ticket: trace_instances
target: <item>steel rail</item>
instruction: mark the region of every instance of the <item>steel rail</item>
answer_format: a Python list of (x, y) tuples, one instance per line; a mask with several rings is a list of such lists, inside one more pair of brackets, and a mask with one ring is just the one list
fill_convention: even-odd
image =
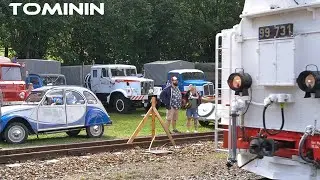
[[(22, 162), (28, 160), (36, 160), (34, 159), (42, 160), (55, 158), (65, 156), (82, 156), (88, 154), (98, 153), (105, 152), (110, 152), (122, 150), (131, 149), (138, 146), (142, 148), (147, 148), (152, 140), (151, 136), (149, 137), (140, 137), (136, 138), (132, 144), (127, 144), (128, 139), (121, 139), (100, 141), (66, 144), (33, 147), (17, 149), (9, 149), (0, 151), (0, 164), (5, 164), (15, 162)], [(213, 141), (214, 139), (214, 132), (207, 133), (181, 134), (172, 135), (176, 143), (179, 144), (197, 141), (202, 141), (206, 140)], [(170, 146), (170, 141), (167, 136), (157, 136), (152, 146), (159, 146), (165, 144), (169, 144)], [(219, 135), (219, 139), (222, 139), (223, 135), (221, 132)]]

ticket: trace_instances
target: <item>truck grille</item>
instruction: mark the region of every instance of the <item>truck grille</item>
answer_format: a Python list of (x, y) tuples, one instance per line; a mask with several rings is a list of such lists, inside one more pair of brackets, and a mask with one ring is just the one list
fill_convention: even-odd
[(207, 84), (205, 85), (204, 86), (204, 94), (202, 95), (206, 96), (210, 96), (214, 95), (214, 88), (213, 84)]
[(146, 82), (141, 82), (141, 95), (147, 95), (150, 89), (153, 89), (153, 85), (154, 86), (152, 81), (144, 81)]

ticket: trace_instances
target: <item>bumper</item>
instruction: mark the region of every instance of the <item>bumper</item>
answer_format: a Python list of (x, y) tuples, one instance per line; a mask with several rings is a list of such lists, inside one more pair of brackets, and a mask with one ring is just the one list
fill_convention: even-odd
[(24, 103), (24, 101), (5, 101), (7, 102), (3, 102), (2, 105), (3, 106), (17, 105), (20, 105)]
[[(284, 158), (273, 156), (275, 157), (265, 157), (262, 159), (257, 159), (243, 167), (243, 169), (268, 178), (273, 179), (280, 179), (301, 180), (305, 180), (320, 179), (320, 170), (314, 170), (314, 166), (305, 163), (298, 160)], [(242, 153), (237, 155), (238, 166), (240, 166), (247, 162), (255, 156), (246, 153)]]
[(139, 101), (148, 100), (148, 95), (140, 95), (136, 96), (132, 96), (131, 95), (130, 100), (135, 101)]

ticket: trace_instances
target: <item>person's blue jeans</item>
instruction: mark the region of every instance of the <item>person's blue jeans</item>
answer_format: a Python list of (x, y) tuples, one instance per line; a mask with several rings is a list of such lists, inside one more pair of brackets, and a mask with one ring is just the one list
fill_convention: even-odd
[(187, 109), (186, 114), (187, 118), (189, 118), (198, 119), (199, 117), (198, 112), (198, 108), (189, 108), (191, 109)]

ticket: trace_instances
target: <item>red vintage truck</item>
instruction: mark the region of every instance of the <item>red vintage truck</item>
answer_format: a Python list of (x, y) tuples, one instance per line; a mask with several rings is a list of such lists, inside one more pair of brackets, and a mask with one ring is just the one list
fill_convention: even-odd
[(9, 58), (0, 56), (0, 99), (2, 99), (2, 105), (4, 106), (8, 105), (19, 104), (23, 102), (27, 96), (29, 91), (28, 90), (26, 86), (26, 84), (24, 80), (22, 80), (21, 73), (21, 64), (12, 62)]

